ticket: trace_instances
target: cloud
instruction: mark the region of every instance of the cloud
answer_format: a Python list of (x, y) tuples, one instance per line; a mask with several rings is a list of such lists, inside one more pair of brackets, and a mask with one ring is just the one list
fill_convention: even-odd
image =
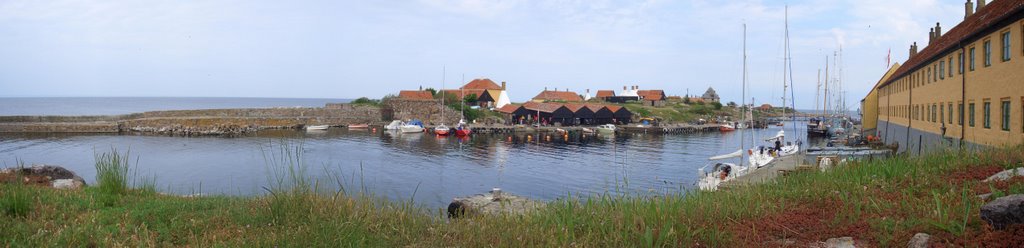
[(427, 6), (451, 13), (473, 16), (481, 18), (492, 18), (501, 16), (524, 2), (520, 0), (419, 0), (419, 2)]

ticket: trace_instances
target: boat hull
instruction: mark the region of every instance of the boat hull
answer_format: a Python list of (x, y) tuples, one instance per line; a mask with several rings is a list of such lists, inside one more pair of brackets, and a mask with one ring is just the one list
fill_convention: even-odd
[(463, 137), (469, 136), (470, 135), (472, 131), (468, 129), (461, 129), (456, 131), (456, 136)]

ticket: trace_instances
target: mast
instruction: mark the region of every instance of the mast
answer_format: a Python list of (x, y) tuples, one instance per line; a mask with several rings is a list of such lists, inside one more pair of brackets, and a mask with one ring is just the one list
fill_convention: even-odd
[[(442, 94), (442, 98), (441, 105), (439, 109), (441, 113), (441, 118), (440, 122), (443, 126), (444, 118), (444, 103), (446, 96), (446, 94)], [(444, 92), (445, 85), (446, 67), (447, 66), (443, 66), (442, 81), (442, 87), (441, 91)]]
[(788, 51), (789, 47), (788, 32), (788, 4), (785, 9), (785, 16), (784, 47), (784, 51), (783, 58), (784, 56), (783, 69), (783, 84), (784, 88), (782, 92), (782, 117), (784, 118), (786, 114), (786, 92), (788, 88), (786, 80), (787, 72)]
[(818, 108), (820, 99), (821, 85), (821, 70), (819, 67), (818, 71), (817, 80), (817, 85), (815, 103), (815, 108)]
[[(746, 41), (746, 24), (744, 21), (743, 28), (743, 70), (742, 89), (741, 108), (745, 126), (746, 120), (746, 110), (744, 109), (746, 106), (745, 97), (746, 99), (747, 79), (747, 64)], [(742, 151), (745, 146), (745, 139), (741, 136), (740, 150)], [(742, 165), (745, 156), (743, 151), (741, 153), (741, 159), (740, 164)], [(748, 128), (752, 128), (749, 125)]]
[[(464, 99), (460, 99), (461, 106), (460, 109), (460, 123), (465, 120), (464, 113), (465, 104), (465, 100)], [(465, 81), (464, 72), (462, 75), (462, 80), (461, 82), (464, 86), (466, 82)], [(461, 94), (464, 98), (465, 97), (464, 88), (461, 88), (460, 86)]]
[(824, 117), (828, 115), (829, 97), (828, 99), (829, 94), (828, 87), (830, 83), (829, 74), (829, 59), (827, 55), (826, 56), (825, 82), (824, 86), (825, 85), (822, 105), (823, 103), (822, 116)]

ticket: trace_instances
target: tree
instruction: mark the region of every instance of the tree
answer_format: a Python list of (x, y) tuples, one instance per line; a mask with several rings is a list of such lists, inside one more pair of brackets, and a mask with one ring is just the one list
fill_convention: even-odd
[(478, 99), (477, 95), (475, 94), (467, 94), (469, 95), (465, 95), (463, 99), (465, 103), (473, 103), (477, 101)]
[(726, 105), (729, 107), (733, 108), (737, 107), (737, 104), (735, 102), (731, 101)]
[(432, 88), (428, 88), (424, 90), (427, 91), (431, 92), (432, 96), (438, 95), (437, 94), (437, 90)]
[(719, 110), (724, 106), (721, 103), (717, 102), (713, 102), (712, 104), (715, 110)]

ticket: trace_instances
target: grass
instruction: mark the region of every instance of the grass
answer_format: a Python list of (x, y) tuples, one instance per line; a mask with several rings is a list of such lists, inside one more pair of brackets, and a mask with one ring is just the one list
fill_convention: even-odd
[[(1005, 194), (1024, 190), (1024, 180), (1000, 183), (982, 183), (983, 178), (1005, 168), (1019, 167), (1024, 159), (1024, 149), (1018, 147), (974, 153), (951, 151), (918, 158), (898, 157), (879, 161), (855, 162), (824, 172), (795, 173), (770, 183), (718, 192), (689, 192), (651, 197), (620, 195), (568, 196), (523, 216), (474, 216), (449, 221), (440, 210), (423, 209), (409, 202), (388, 201), (363, 193), (323, 187), (332, 184), (306, 176), (301, 145), (282, 144), (265, 150), (269, 165), (275, 171), (268, 181), (267, 194), (256, 197), (183, 197), (144, 193), (141, 189), (126, 188), (117, 204), (105, 205), (97, 196), (108, 194), (101, 184), (78, 191), (62, 191), (26, 186), (23, 192), (35, 197), (33, 210), (21, 218), (0, 218), (0, 238), (13, 246), (269, 246), (450, 247), (532, 246), (551, 247), (577, 246), (652, 247), (738, 247), (777, 246), (779, 240), (792, 240), (800, 247), (835, 237), (850, 236), (871, 246), (902, 246), (917, 232), (930, 233), (933, 241), (953, 246), (976, 246), (996, 244), (1011, 246), (1023, 238), (1010, 231), (992, 231), (977, 215), (983, 201), (974, 195), (982, 193)], [(5, 200), (16, 185), (2, 185)]]

